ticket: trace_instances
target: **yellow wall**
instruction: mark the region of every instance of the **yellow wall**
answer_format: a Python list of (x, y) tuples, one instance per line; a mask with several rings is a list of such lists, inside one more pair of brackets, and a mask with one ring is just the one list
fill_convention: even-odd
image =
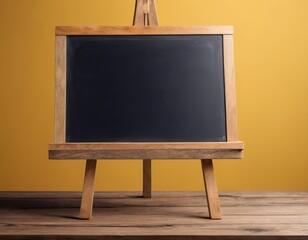
[[(160, 25), (235, 25), (235, 52), (239, 137), (245, 142), (245, 160), (221, 161), (215, 162), (219, 190), (308, 190), (308, 19), (308, 0), (156, 0)], [(49, 161), (47, 155), (47, 144), (53, 142), (54, 88), (54, 28), (58, 25), (131, 25), (134, 11), (134, 0), (0, 0), (0, 7), (0, 170), (0, 190), (81, 190), (85, 161)], [(153, 190), (201, 190), (203, 186), (199, 161), (153, 161)], [(98, 165), (96, 190), (141, 190), (141, 161), (101, 161)]]

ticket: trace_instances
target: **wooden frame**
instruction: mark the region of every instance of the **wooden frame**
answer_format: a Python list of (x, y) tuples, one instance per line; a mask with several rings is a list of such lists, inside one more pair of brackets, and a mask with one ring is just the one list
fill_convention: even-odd
[[(199, 158), (204, 159), (209, 158), (213, 159), (232, 158), (242, 158), (243, 143), (237, 141), (237, 129), (236, 112), (235, 89), (234, 69), (233, 54), (233, 28), (230, 26), (182, 27), (133, 26), (131, 27), (56, 27), (56, 79), (55, 94), (56, 98), (55, 113), (55, 144), (49, 144), (49, 155), (50, 159), (82, 159), (86, 158), (95, 159), (117, 159), (121, 158), (125, 159), (130, 158), (138, 159), (169, 158), (182, 159)], [(224, 61), (225, 95), (226, 99), (226, 120), (227, 142), (213, 143), (209, 143), (205, 142), (201, 143), (153, 143), (149, 142), (139, 143), (107, 143), (103, 144), (89, 143), (84, 144), (78, 143), (65, 143), (66, 81), (66, 36), (73, 35), (137, 35), (143, 35), (155, 34), (162, 35), (187, 35), (202, 34), (206, 35), (213, 34), (219, 34), (223, 36)]]
[(56, 43), (55, 52), (56, 56), (55, 69), (55, 143), (65, 143), (66, 119), (66, 39), (65, 35), (60, 37), (56, 37)]
[[(238, 141), (237, 136), (236, 104), (235, 93), (234, 61), (233, 44), (233, 27), (229, 26), (185, 27), (158, 27), (158, 22), (156, 13), (155, 0), (136, 0), (135, 13), (133, 27), (67, 27), (69, 26), (56, 27), (56, 65), (55, 98), (55, 144), (49, 144), (49, 159), (87, 159), (86, 164), (83, 193), (80, 211), (80, 219), (90, 219), (92, 215), (94, 191), (94, 182), (97, 159), (143, 159), (143, 197), (151, 197), (151, 159), (201, 159), (201, 165), (203, 174), (209, 212), (211, 219), (221, 219), (218, 194), (212, 159), (235, 159), (242, 158), (243, 148), (243, 142)], [(215, 34), (223, 36), (224, 71), (226, 111), (226, 126), (227, 142), (153, 142), (105, 143), (66, 143), (66, 58), (66, 37), (70, 35), (175, 35), (187, 35), (202, 34), (206, 35)]]

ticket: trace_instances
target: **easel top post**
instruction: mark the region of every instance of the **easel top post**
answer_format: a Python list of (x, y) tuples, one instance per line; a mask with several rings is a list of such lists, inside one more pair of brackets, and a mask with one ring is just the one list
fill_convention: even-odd
[(158, 26), (158, 21), (157, 17), (155, 0), (136, 0), (135, 9), (134, 19), (133, 22), (133, 26)]

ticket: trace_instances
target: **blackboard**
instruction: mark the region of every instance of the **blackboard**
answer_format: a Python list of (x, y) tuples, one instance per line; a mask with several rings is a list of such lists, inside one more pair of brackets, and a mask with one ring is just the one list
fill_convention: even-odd
[(109, 36), (67, 36), (66, 109), (66, 142), (226, 142), (226, 117), (223, 54), (223, 35), (151, 35)]

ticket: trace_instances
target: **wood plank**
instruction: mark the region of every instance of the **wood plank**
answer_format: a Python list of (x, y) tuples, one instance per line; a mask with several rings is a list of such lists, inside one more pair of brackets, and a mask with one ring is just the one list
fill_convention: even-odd
[[(149, 227), (147, 228), (158, 226), (163, 223), (163, 222), (173, 226), (182, 225), (205, 225), (210, 228), (216, 227), (218, 222), (222, 222), (222, 221), (209, 221), (210, 219), (205, 216), (209, 213), (202, 211), (202, 212), (187, 208), (170, 208), (174, 211), (168, 211), (168, 209), (164, 209), (165, 211), (161, 209), (155, 209), (159, 212), (155, 212), (154, 209), (149, 209), (149, 212), (144, 212), (140, 209), (122, 209), (124, 212), (120, 212), (121, 209), (111, 210), (103, 210), (95, 208), (93, 219), (95, 218), (94, 222), (78, 220), (75, 214), (70, 217), (77, 219), (74, 222), (75, 227), (84, 226), (121, 227), (132, 227), (136, 226), (143, 227)], [(234, 222), (235, 215), (227, 215), (221, 225), (225, 227), (234, 224), (258, 224), (262, 222), (263, 225), (279, 224), (280, 225), (297, 224), (308, 225), (304, 223), (308, 221), (307, 215), (289, 215), (278, 217), (281, 215), (272, 216), (242, 215), (238, 215), (239, 221)], [(33, 219), (27, 220), (25, 217), (17, 219), (6, 219), (3, 223), (20, 223), (21, 225), (25, 225), (36, 222), (34, 225), (40, 226), (45, 225), (48, 221), (50, 226), (70, 226), (72, 222), (68, 220), (51, 221), (54, 219), (64, 217), (72, 212), (65, 209), (58, 209), (53, 213), (41, 211), (42, 213), (52, 215), (48, 218), (40, 219), (40, 222)], [(132, 210), (137, 210), (137, 214), (133, 214)], [(37, 216), (34, 213), (32, 217)]]
[(138, 150), (49, 150), (49, 159), (116, 159), (158, 159), (162, 160), (175, 159), (241, 159), (243, 150), (231, 149), (226, 149), (210, 150), (206, 149), (194, 150), (172, 150), (174, 149), (166, 150), (155, 150), (142, 149)]
[[(129, 193), (123, 192), (95, 192), (95, 205), (99, 208), (105, 207), (110, 208), (121, 208), (129, 206), (132, 207), (167, 207), (205, 207), (205, 193), (201, 192), (162, 192), (153, 192), (153, 198), (145, 200), (140, 197), (143, 193), (139, 192), (133, 192)], [(236, 209), (239, 205), (243, 210), (242, 215), (251, 206), (254, 208), (263, 208), (276, 207), (277, 209), (287, 207), (290, 209), (299, 208), (308, 210), (307, 206), (308, 200), (308, 194), (293, 195), (291, 192), (284, 196), (269, 194), (264, 194), (260, 193), (260, 196), (256, 196), (252, 195), (232, 192), (233, 193), (220, 193), (221, 203), (223, 210), (226, 208), (232, 208)], [(70, 192), (34, 193), (36, 192), (26, 193), (1, 193), (0, 204), (2, 206), (13, 206), (16, 208), (30, 208), (33, 203), (35, 198), (36, 204), (36, 208), (43, 208), (50, 207), (54, 208), (61, 207), (78, 207), (80, 203), (81, 193), (79, 192)], [(14, 203), (8, 201), (14, 197)], [(59, 197), (62, 201), (58, 201)]]
[(168, 158), (173, 159), (223, 159), (225, 158), (230, 159), (235, 159), (242, 158), (243, 142), (227, 142), (213, 143), (207, 142), (205, 143), (76, 143), (54, 144), (49, 144), (49, 159), (164, 159)]
[(225, 85), (226, 107), (226, 115), (227, 137), (227, 141), (237, 141), (238, 137), (237, 128), (236, 102), (235, 79), (234, 62), (234, 58), (233, 39), (233, 35), (223, 35), (224, 57), (224, 63), (225, 81)]
[[(207, 220), (208, 212), (204, 205), (196, 206), (190, 206), (184, 205), (180, 207), (168, 206), (152, 206), (142, 205), (138, 207), (128, 205), (123, 206), (123, 202), (119, 204), (109, 204), (105, 206), (101, 203), (99, 205), (95, 199), (94, 217), (96, 221), (107, 221), (111, 224), (119, 224), (119, 220), (116, 218), (116, 214), (130, 215), (134, 211), (136, 212), (134, 218), (138, 218), (133, 221), (141, 221), (144, 214), (151, 216), (153, 215), (154, 219), (159, 217), (169, 215), (174, 217), (179, 216), (187, 216), (192, 222), (194, 218), (199, 217)], [(237, 216), (241, 219), (238, 222), (244, 223), (248, 221), (251, 223), (257, 223), (261, 222), (269, 224), (275, 218), (282, 216), (278, 220), (275, 219), (275, 223), (296, 223), (300, 220), (307, 219), (308, 212), (306, 206), (289, 207), (288, 205), (282, 206), (268, 206), (258, 207), (259, 213), (256, 213), (256, 207), (248, 206), (244, 206), (240, 208), (237, 206), (230, 207), (221, 205), (222, 209), (224, 223), (232, 221), (232, 217)], [(77, 208), (80, 202), (74, 201), (70, 202), (65, 200), (62, 204), (59, 200), (53, 202), (46, 200), (45, 207), (37, 207), (35, 211), (39, 220), (42, 221), (52, 221), (55, 217), (72, 215), (71, 216), (77, 218), (78, 212)], [(28, 214), (24, 211), (25, 207), (20, 210), (15, 207), (16, 211), (4, 210), (0, 210), (1, 216), (6, 216), (5, 220), (10, 222), (23, 221), (27, 221)], [(50, 214), (51, 207), (54, 211)], [(41, 198), (39, 202), (44, 202)], [(33, 209), (33, 205), (28, 208)], [(282, 209), (286, 209), (281, 213)], [(21, 204), (18, 201), (17, 204)], [(37, 214), (38, 212), (42, 215)], [(127, 223), (131, 224), (132, 222)]]
[[(128, 234), (127, 227), (110, 227), (106, 225), (91, 226), (87, 225), (83, 226), (77, 226), (75, 231), (71, 226), (70, 233), (67, 227), (60, 224), (56, 226), (56, 231), (46, 223), (36, 225), (31, 222), (29, 223), (33, 226), (29, 226), (19, 223), (14, 226), (14, 230), (21, 232), (24, 234), (15, 235), (15, 239), (35, 239), (33, 238), (28, 238), (33, 236), (41, 237), (36, 239), (120, 239), (145, 239), (168, 239), (224, 239), (250, 239), (268, 239), (272, 240), (276, 239), (280, 240), (293, 239), (307, 239), (308, 230), (303, 229), (307, 225), (298, 225), (292, 224), (289, 228), (287, 224), (282, 225), (277, 228), (275, 224), (271, 224), (267, 226), (263, 224), (256, 224), (253, 226), (237, 224), (230, 226), (224, 225), (222, 231), (221, 227), (202, 224), (191, 225), (187, 224), (186, 226), (167, 224), (159, 224), (149, 227), (143, 227), (139, 225), (131, 226)], [(14, 239), (10, 231), (10, 227), (3, 227), (5, 232), (1, 234), (2, 239)], [(34, 234), (38, 231), (40, 235)], [(187, 234), (186, 237), (183, 233)]]
[[(305, 201), (305, 205), (308, 200), (308, 191), (249, 191), (225, 191), (218, 194), (223, 198), (223, 200), (236, 198), (236, 199), (251, 203), (251, 201), (255, 200), (259, 201), (270, 199), (272, 203), (272, 201), (276, 201), (275, 205), (279, 202), (286, 200), (289, 204), (295, 202), (296, 204), (300, 203), (297, 201)], [(64, 199), (72, 199), (81, 197), (81, 193), (78, 191), (12, 191), (0, 191), (0, 201), (4, 199), (46, 199), (55, 199), (59, 198)], [(168, 199), (176, 199), (180, 202), (183, 198), (185, 202), (187, 198), (192, 198), (192, 199), (204, 197), (204, 192), (196, 191), (189, 191), (185, 192), (177, 191), (159, 192), (155, 191), (154, 194), (156, 198), (147, 200), (146, 202), (167, 198)], [(120, 199), (125, 198), (125, 199), (141, 195), (141, 191), (132, 191), (128, 192), (116, 191), (96, 191), (96, 199)], [(181, 199), (178, 199), (178, 195), (181, 195)], [(143, 202), (143, 200), (139, 200)]]
[(140, 197), (140, 192), (97, 192), (95, 200), (94, 216), (91, 221), (82, 221), (78, 219), (78, 199), (80, 199), (80, 193), (58, 192), (33, 193), (25, 192), (0, 192), (0, 239), (107, 239), (151, 239), (156, 240), (177, 239), (181, 240), (202, 239), (267, 239), (271, 240), (278, 239), (308, 239), (308, 192), (220, 192), (221, 207), (224, 217), (221, 221), (211, 221), (205, 217), (208, 213), (205, 207), (204, 192), (154, 192), (152, 199), (144, 199)]
[(244, 146), (243, 142), (238, 141), (236, 142), (144, 142), (140, 143), (136, 142), (135, 143), (131, 142), (115, 143), (75, 143), (53, 144), (49, 144), (48, 149), (51, 150), (143, 150), (141, 149), (150, 150), (189, 150), (187, 149), (196, 150), (222, 150), (226, 149), (235, 150), (243, 150)]
[(213, 219), (221, 219), (220, 207), (218, 194), (216, 180), (214, 172), (213, 163), (212, 159), (201, 159), (202, 172), (203, 174), (205, 188), (206, 192), (206, 196), (209, 212), (210, 218)]
[(91, 219), (92, 215), (93, 204), (94, 192), (94, 184), (96, 168), (96, 164), (97, 160), (95, 159), (88, 159), (86, 162), (86, 167), (85, 171), (84, 184), (82, 198), (79, 217), (82, 219)]
[[(208, 217), (208, 211), (204, 206), (186, 207), (188, 206), (177, 207), (154, 207), (150, 206), (134, 207), (127, 204), (119, 204), (121, 205), (107, 206), (95, 206), (93, 219), (95, 223), (108, 223), (108, 226), (131, 226), (135, 224), (143, 224), (148, 226), (158, 224), (160, 222), (167, 222), (174, 225), (183, 223), (188, 224), (204, 224), (214, 226), (219, 222), (223, 225), (228, 225), (233, 223), (242, 224), (255, 224), (262, 223), (266, 225), (273, 223), (280, 224), (295, 224), (308, 223), (308, 218), (307, 207), (302, 206), (298, 208), (289, 208), (287, 204), (283, 207), (279, 206), (280, 213), (278, 207), (274, 207), (275, 211), (270, 210), (270, 206), (261, 208), (251, 206), (243, 208), (238, 206), (234, 207), (222, 207), (224, 215), (222, 221), (207, 221)], [(78, 207), (67, 206), (65, 207), (61, 206), (56, 208), (52, 205), (45, 208), (38, 208), (33, 206), (37, 201), (33, 201), (31, 208), (20, 208), (10, 205), (10, 209), (8, 206), (2, 206), (1, 211), (2, 220), (0, 223), (9, 222), (22, 222), (26, 223), (29, 221), (46, 222), (50, 222), (50, 224), (69, 223), (72, 219), (76, 218), (75, 224), (86, 224), (88, 221), (78, 221)], [(61, 199), (56, 200), (60, 206)], [(8, 211), (2, 209), (6, 207)], [(149, 199), (143, 199), (144, 202)], [(182, 196), (178, 195), (179, 199)], [(272, 203), (271, 207), (275, 206)]]
[[(141, 198), (141, 194), (139, 195), (133, 196), (131, 201), (128, 200), (124, 202), (118, 199), (94, 199), (95, 206), (99, 208), (105, 207), (114, 208), (124, 208), (130, 206), (130, 207), (141, 208), (146, 206), (156, 208), (183, 207), (200, 207), (205, 208), (206, 206), (205, 195), (198, 199), (186, 198), (180, 201), (174, 198), (163, 198), (158, 201), (151, 201), (151, 200), (155, 194), (154, 192), (151, 199), (149, 199), (145, 202), (141, 200), (136, 200), (136, 198)], [(229, 201), (221, 201), (222, 211), (224, 214), (225, 209), (236, 209), (240, 204), (243, 211), (237, 214), (241, 215), (245, 215), (245, 211), (250, 208), (253, 202), (255, 204), (254, 208), (266, 209), (272, 207), (270, 206), (275, 205), (276, 209), (276, 213), (279, 209), (287, 207), (291, 209), (301, 209), (301, 211), (307, 212), (307, 199), (305, 204), (304, 201), (295, 201), (291, 203), (291, 199), (283, 201), (283, 203), (277, 202), (268, 203), (267, 201), (255, 201), (250, 199), (245, 201), (239, 201), (235, 204), (233, 200)], [(42, 199), (37, 200), (38, 204), (37, 208), (45, 208), (49, 206), (44, 204), (50, 204), (50, 206), (62, 208), (75, 206), (74, 207), (78, 208), (80, 204), (80, 198), (75, 199), (64, 199), (58, 203), (54, 200), (45, 201), (41, 204)], [(19, 202), (19, 206), (27, 208), (32, 201), (30, 202), (24, 199)], [(249, 200), (251, 203), (247, 203)], [(271, 211), (273, 209), (268, 209)], [(14, 201), (17, 203), (18, 201)]]
[(55, 53), (56, 57), (55, 66), (55, 143), (65, 143), (65, 133), (66, 111), (66, 36), (56, 36), (56, 40)]
[(178, 26), (174, 27), (170, 26), (57, 26), (54, 33), (58, 36), (75, 35), (144, 35), (142, 34), (151, 35), (170, 35), (175, 34), (179, 35), (184, 34), (233, 34), (233, 26)]

